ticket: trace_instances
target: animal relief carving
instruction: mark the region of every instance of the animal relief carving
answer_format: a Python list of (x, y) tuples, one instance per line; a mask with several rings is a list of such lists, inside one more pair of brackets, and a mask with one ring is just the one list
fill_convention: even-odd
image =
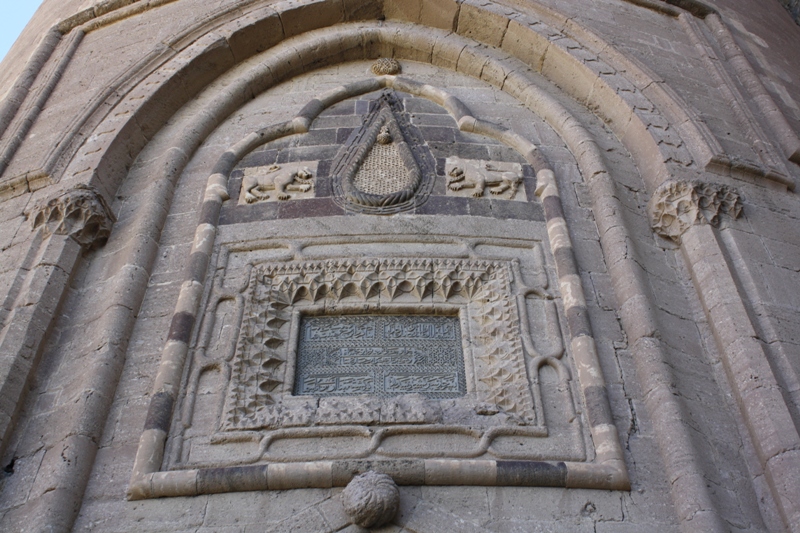
[(468, 160), (454, 157), (447, 159), (447, 186), (449, 191), (457, 192), (469, 190), (469, 194), (476, 198), (483, 197), (487, 188), (492, 196), (500, 196), (506, 199), (514, 199), (522, 182), (521, 165), (513, 163), (496, 163), (480, 160)]
[[(309, 193), (313, 190), (314, 184), (313, 180), (314, 174), (310, 167), (301, 163), (283, 165), (272, 165), (268, 167), (249, 167), (244, 169), (242, 188), (244, 202), (250, 204), (271, 199), (282, 201), (293, 198), (291, 193)], [(294, 199), (298, 199), (299, 195), (295, 194)]]

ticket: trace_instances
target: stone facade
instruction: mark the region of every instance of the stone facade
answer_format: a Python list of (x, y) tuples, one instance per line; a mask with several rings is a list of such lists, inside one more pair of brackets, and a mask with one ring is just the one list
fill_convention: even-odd
[(800, 207), (795, 190), (800, 162), (800, 29), (778, 2), (673, 0), (296, 0), (46, 0), (0, 68), (0, 530), (6, 531), (324, 532), (559, 531), (800, 532)]

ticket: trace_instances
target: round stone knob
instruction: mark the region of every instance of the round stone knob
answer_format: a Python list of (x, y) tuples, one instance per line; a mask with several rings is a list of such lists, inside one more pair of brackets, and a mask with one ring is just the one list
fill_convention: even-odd
[(380, 58), (371, 66), (371, 71), (376, 75), (398, 75), (401, 71), (401, 67), (398, 61), (393, 58)]
[(364, 528), (379, 527), (391, 521), (397, 513), (399, 506), (399, 490), (390, 475), (369, 471), (353, 478), (341, 494), (342, 502), (346, 512), (354, 524)]
[(384, 126), (380, 131), (376, 139), (378, 143), (382, 145), (386, 145), (391, 143), (393, 139), (389, 130), (387, 126)]

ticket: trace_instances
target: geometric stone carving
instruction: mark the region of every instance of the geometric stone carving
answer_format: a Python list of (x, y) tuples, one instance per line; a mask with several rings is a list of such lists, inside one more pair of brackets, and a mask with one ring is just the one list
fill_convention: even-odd
[(727, 215), (736, 220), (742, 211), (742, 201), (737, 191), (725, 185), (694, 180), (692, 181), (669, 181), (661, 185), (655, 192), (648, 205), (651, 227), (661, 236), (680, 242), (681, 235), (694, 224), (704, 224), (719, 225), (721, 215)]
[[(314, 175), (309, 166), (301, 163), (279, 165), (271, 165), (267, 167), (245, 167), (242, 185), (243, 200), (248, 204), (268, 200), (272, 197), (267, 191), (274, 191), (275, 199), (281, 201), (293, 198), (288, 192), (303, 193), (310, 193), (314, 186)], [(302, 197), (310, 196), (307, 194)]]
[(460, 191), (468, 192), (472, 197), (478, 198), (483, 197), (487, 187), (492, 195), (501, 196), (505, 199), (514, 199), (522, 182), (521, 165), (514, 163), (495, 163), (479, 160), (468, 160), (457, 157), (448, 157), (446, 163), (448, 193)]
[(103, 245), (110, 234), (112, 226), (116, 219), (104, 198), (94, 189), (85, 185), (79, 185), (74, 188), (35, 206), (31, 212), (31, 218), (33, 229), (42, 228), (44, 236), (56, 234), (70, 236), (85, 248), (91, 248)]
[(371, 67), (372, 73), (379, 76), (384, 75), (398, 75), (401, 71), (401, 67), (398, 61), (393, 58), (379, 58)]
[(332, 165), (331, 174), (334, 178), (334, 186), (337, 202), (349, 211), (368, 214), (390, 214), (412, 209), (427, 197), (433, 184), (435, 173), (435, 162), (419, 133), (411, 123), (393, 91), (386, 91), (373, 103), (361, 127), (355, 130), (337, 155)]
[(343, 506), (347, 514), (355, 525), (365, 528), (379, 527), (392, 521), (399, 509), (400, 497), (398, 488), (394, 481), (389, 475), (372, 471), (368, 471), (353, 478), (342, 492), (341, 497)]
[[(465, 419), (493, 405), (495, 414), (479, 417), (486, 423), (536, 424), (536, 415), (526, 369), (516, 300), (511, 288), (511, 264), (504, 261), (473, 261), (450, 259), (346, 259), (315, 262), (265, 264), (253, 268), (232, 369), (222, 429), (232, 430), (355, 423), (409, 424), (438, 422), (444, 416), (435, 399), (450, 398), (453, 406), (446, 416)], [(319, 343), (312, 345), (311, 353), (328, 375), (317, 375), (302, 357), (297, 364), (298, 338), (300, 351), (307, 349), (301, 336), (317, 325), (319, 336), (334, 335), (370, 336), (378, 325), (385, 335), (437, 337), (441, 340), (428, 343), (431, 349), (408, 364), (387, 365), (380, 372), (363, 365), (366, 360), (379, 361), (404, 351), (403, 358), (424, 346), (422, 340), (387, 348), (377, 355), (371, 345), (333, 341), (323, 355)], [(466, 358), (474, 376), (471, 394), (464, 396), (463, 365)], [(391, 316), (407, 314), (408, 307), (436, 306), (435, 315)], [(330, 379), (337, 364), (344, 359), (347, 383)], [(367, 375), (383, 372), (380, 392)], [(470, 351), (458, 360), (460, 346), (470, 346)], [(354, 371), (355, 363), (362, 364), (362, 372)], [(338, 396), (326, 393), (344, 389)], [(465, 339), (457, 331), (458, 320)]]
[(407, 167), (401, 152), (403, 145), (395, 142), (388, 125), (383, 125), (380, 130), (375, 143), (368, 151), (353, 179), (353, 184), (352, 198), (359, 202), (368, 202), (372, 200), (362, 193), (384, 197), (401, 193), (398, 197), (398, 201), (406, 199), (404, 195), (410, 195), (418, 184), (420, 177), (419, 169), (414, 165)]

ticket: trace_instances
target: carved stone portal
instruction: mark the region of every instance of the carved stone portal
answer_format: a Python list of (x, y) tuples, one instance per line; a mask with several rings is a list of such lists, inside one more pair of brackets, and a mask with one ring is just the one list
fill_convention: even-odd
[(30, 216), (34, 230), (41, 228), (45, 235), (69, 235), (85, 248), (90, 248), (103, 245), (108, 238), (116, 218), (103, 197), (93, 188), (83, 185), (78, 186), (34, 207)]
[(693, 225), (698, 224), (718, 225), (722, 215), (727, 215), (734, 219), (738, 218), (742, 210), (742, 203), (738, 192), (724, 185), (699, 181), (671, 181), (663, 184), (658, 188), (649, 202), (648, 208), (652, 228), (661, 236), (680, 242), (681, 235)]

